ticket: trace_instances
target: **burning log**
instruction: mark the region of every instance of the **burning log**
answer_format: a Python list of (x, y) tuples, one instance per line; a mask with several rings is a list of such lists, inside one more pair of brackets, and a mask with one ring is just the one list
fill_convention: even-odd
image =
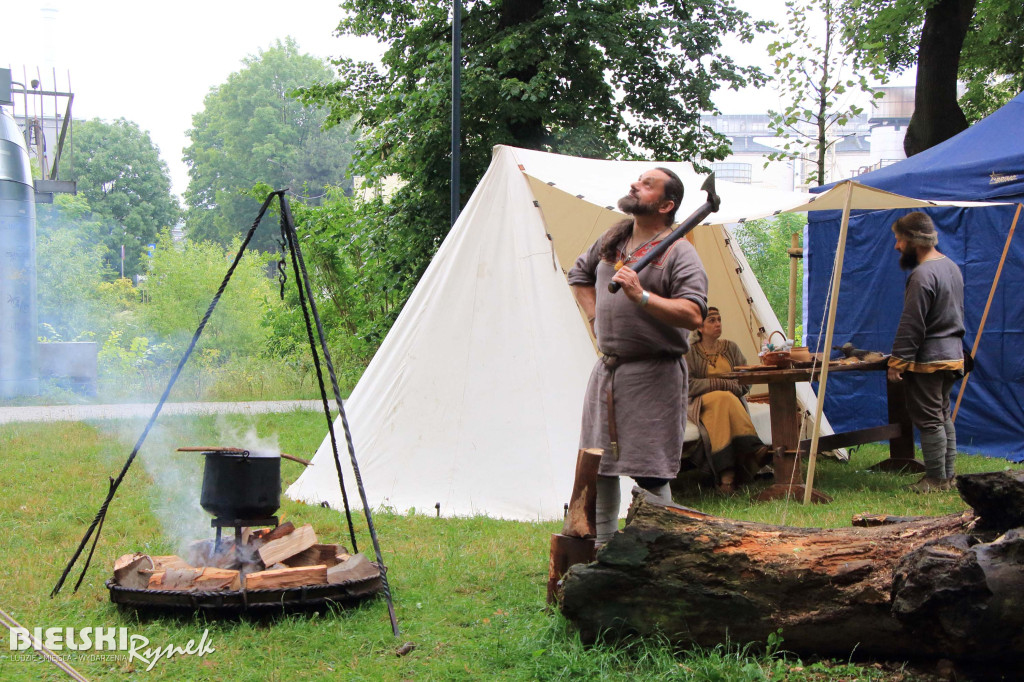
[[(240, 535), (248, 540), (242, 543), (234, 538), (196, 540), (189, 545), (188, 562), (176, 555), (150, 556), (142, 553), (124, 554), (114, 564), (114, 583), (120, 587), (131, 589), (194, 592), (238, 591), (244, 589), (283, 589), (305, 585), (334, 584), (357, 582), (380, 577), (380, 570), (361, 554), (350, 556), (346, 547), (339, 544), (318, 543), (313, 527), (308, 524), (296, 529), (293, 524), (287, 523), (272, 529), (259, 529)], [(371, 593), (379, 588), (379, 581), (368, 587)], [(330, 581), (327, 570), (332, 569)]]
[[(977, 517), (974, 511), (860, 528), (806, 529), (735, 521), (668, 504), (635, 488), (627, 527), (598, 552), (596, 562), (569, 569), (559, 598), (563, 612), (589, 641), (605, 630), (645, 634), (660, 632), (679, 644), (712, 647), (728, 640), (739, 643), (763, 642), (782, 627), (786, 648), (802, 654), (894, 658), (931, 657), (1004, 665), (1024, 663), (1024, 610), (1018, 606), (1024, 587), (1024, 529), (1005, 527), (1019, 518), (1002, 510)], [(991, 500), (977, 489), (985, 485), (995, 492), (1009, 490), (1024, 482), (1024, 473), (1001, 473), (958, 477), (958, 489)]]
[(272, 529), (264, 529), (253, 533), (256, 538), (260, 540), (265, 544), (284, 537), (295, 531), (295, 527), (290, 520)]

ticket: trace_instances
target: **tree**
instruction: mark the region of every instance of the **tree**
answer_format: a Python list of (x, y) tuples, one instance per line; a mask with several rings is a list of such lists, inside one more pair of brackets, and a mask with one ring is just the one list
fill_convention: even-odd
[[(756, 25), (728, 0), (558, 0), (479, 0), (465, 3), (462, 20), (462, 197), (463, 201), (485, 171), (493, 145), (501, 143), (571, 154), (618, 158), (651, 155), (665, 159), (710, 160), (725, 158), (728, 141), (700, 122), (700, 112), (716, 111), (710, 97), (717, 88), (763, 84), (761, 71), (741, 66), (721, 50), (722, 37), (732, 32), (749, 41)], [(338, 34), (372, 36), (388, 45), (381, 70), (369, 63), (338, 59), (340, 80), (302, 89), (303, 101), (331, 106), (331, 122), (356, 121), (363, 134), (354, 161), (356, 172), (371, 183), (395, 174), (406, 183), (388, 202), (388, 229), (395, 236), (385, 266), (404, 292), (409, 292), (449, 228), (451, 3), (422, 0), (345, 0), (341, 6), (351, 14), (339, 24)]]
[[(250, 227), (263, 197), (254, 198), (249, 191), (260, 182), (277, 189), (287, 187), (298, 197), (308, 192), (319, 198), (326, 185), (352, 186), (346, 175), (354, 141), (345, 124), (322, 130), (328, 111), (299, 102), (289, 94), (301, 85), (332, 81), (332, 72), (322, 60), (300, 52), (294, 40), (288, 39), (243, 60), (243, 68), (229, 76), (226, 82), (213, 89), (204, 100), (204, 110), (193, 117), (193, 126), (188, 133), (191, 142), (183, 154), (189, 169), (190, 183), (185, 193), (187, 233), (195, 240), (213, 240), (225, 245)], [(271, 231), (259, 230), (250, 245), (268, 251), (274, 244)]]
[[(809, 152), (816, 161), (816, 170), (808, 174), (808, 181), (823, 185), (826, 181), (826, 158), (829, 151), (840, 139), (832, 134), (834, 128), (843, 126), (864, 110), (849, 99), (850, 89), (881, 97), (869, 85), (864, 73), (845, 75), (848, 59), (841, 43), (841, 16), (836, 12), (833, 0), (806, 0), (805, 4), (794, 0), (786, 0), (787, 29), (780, 33), (780, 39), (769, 45), (768, 53), (775, 58), (775, 71), (781, 98), (787, 103), (783, 112), (769, 111), (770, 124), (776, 135), (785, 139), (783, 151), (770, 154), (768, 159), (797, 158)], [(812, 28), (811, 19), (820, 21), (821, 32)]]
[[(338, 189), (330, 192), (320, 207), (293, 205), (297, 232), (310, 277), (315, 283), (314, 293), (320, 317), (327, 334), (335, 366), (343, 383), (353, 385), (386, 335), (402, 301), (391, 272), (381, 265), (393, 234), (387, 228), (380, 198), (367, 202), (344, 196)], [(272, 330), (268, 343), (274, 355), (307, 365), (311, 362), (306, 329), (289, 262), (284, 305), (275, 307), (268, 315), (267, 323)]]
[[(974, 121), (985, 116), (1024, 88), (1024, 46), (1020, 39), (1024, 29), (1024, 6), (1017, 0), (846, 0), (846, 37), (855, 48), (861, 64), (876, 64), (896, 73), (917, 65), (915, 109), (905, 137), (904, 147), (908, 157), (931, 147), (965, 129), (968, 125), (967, 110)], [(957, 100), (957, 79), (968, 84), (962, 105)]]
[(57, 194), (52, 205), (39, 205), (36, 261), (38, 277), (37, 292), (39, 336), (52, 340), (75, 340), (84, 333), (96, 330), (96, 324), (102, 316), (98, 287), (105, 280), (114, 276), (104, 264), (107, 248), (95, 239), (101, 228), (100, 223), (90, 222), (91, 211), (83, 195)]
[[(774, 218), (747, 221), (736, 230), (735, 237), (776, 316), (784, 323), (788, 318), (789, 301), (790, 259), (787, 252), (791, 245), (791, 233), (802, 234), (807, 218), (801, 214), (784, 213)], [(802, 316), (802, 296), (796, 296), (794, 316), (799, 329)], [(802, 278), (802, 268), (798, 273), (798, 292)]]
[[(172, 345), (177, 353), (182, 352), (202, 319), (240, 245), (238, 237), (226, 249), (212, 242), (197, 242), (190, 239), (175, 244), (168, 231), (164, 231), (159, 237), (145, 285), (148, 303), (139, 308), (145, 328)], [(196, 349), (216, 351), (224, 360), (233, 353), (255, 356), (264, 350), (269, 332), (263, 325), (263, 319), (268, 309), (277, 304), (273, 283), (266, 277), (267, 255), (250, 250), (243, 256), (200, 339)]]
[(118, 273), (121, 267), (121, 249), (124, 245), (124, 276), (129, 277), (144, 273), (146, 268), (143, 256), (149, 244), (154, 243), (160, 230), (174, 225), (180, 216), (177, 200), (172, 193), (168, 168), (148, 134), (132, 122), (122, 119), (109, 123), (95, 119), (76, 124), (74, 136), (75, 160), (69, 175), (77, 184), (78, 191), (86, 199), (93, 220), (100, 224), (97, 237), (105, 248), (103, 262), (111, 272)]

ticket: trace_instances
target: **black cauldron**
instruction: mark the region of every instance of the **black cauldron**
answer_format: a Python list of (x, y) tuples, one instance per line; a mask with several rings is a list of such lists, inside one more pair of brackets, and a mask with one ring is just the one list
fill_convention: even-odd
[(211, 451), (204, 452), (205, 462), (200, 503), (203, 509), (220, 519), (242, 520), (247, 519), (261, 519), (271, 516), (280, 506), (281, 481), (280, 476), (280, 455), (265, 453)]

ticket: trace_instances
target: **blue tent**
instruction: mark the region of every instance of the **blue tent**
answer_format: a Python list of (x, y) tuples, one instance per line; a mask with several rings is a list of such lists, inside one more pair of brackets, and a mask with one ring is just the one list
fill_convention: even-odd
[[(1024, 461), (1024, 233), (1012, 238), (978, 348), (977, 366), (969, 378), (956, 422), (960, 450)], [(1024, 202), (1024, 92), (995, 113), (940, 145), (886, 168), (856, 177), (858, 183), (911, 197), (936, 200)], [(851, 213), (833, 341), (836, 346), (849, 341), (859, 348), (889, 352), (898, 322), (907, 274), (899, 268), (890, 225), (909, 209)], [(1015, 204), (1000, 207), (927, 209), (939, 231), (939, 250), (959, 264), (965, 280), (966, 348), (973, 346), (996, 272), (1019, 206)], [(840, 227), (840, 214), (835, 211), (810, 212), (805, 241), (804, 327), (811, 348), (824, 341), (828, 294)], [(826, 415), (837, 431), (865, 428), (886, 422), (884, 373), (860, 373), (830, 376), (825, 405)], [(951, 400), (956, 401), (962, 382), (954, 390)]]

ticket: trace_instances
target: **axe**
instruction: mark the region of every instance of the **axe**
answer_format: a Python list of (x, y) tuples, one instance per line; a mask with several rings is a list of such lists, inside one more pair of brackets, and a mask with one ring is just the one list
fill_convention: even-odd
[[(721, 200), (715, 191), (715, 176), (712, 172), (705, 180), (700, 189), (707, 192), (707, 200), (671, 233), (654, 248), (643, 256), (632, 268), (637, 274), (653, 261), (661, 257), (672, 245), (676, 241), (688, 233), (710, 214), (719, 211)], [(619, 283), (614, 281), (609, 283), (608, 288), (611, 293), (616, 293), (621, 287)]]

